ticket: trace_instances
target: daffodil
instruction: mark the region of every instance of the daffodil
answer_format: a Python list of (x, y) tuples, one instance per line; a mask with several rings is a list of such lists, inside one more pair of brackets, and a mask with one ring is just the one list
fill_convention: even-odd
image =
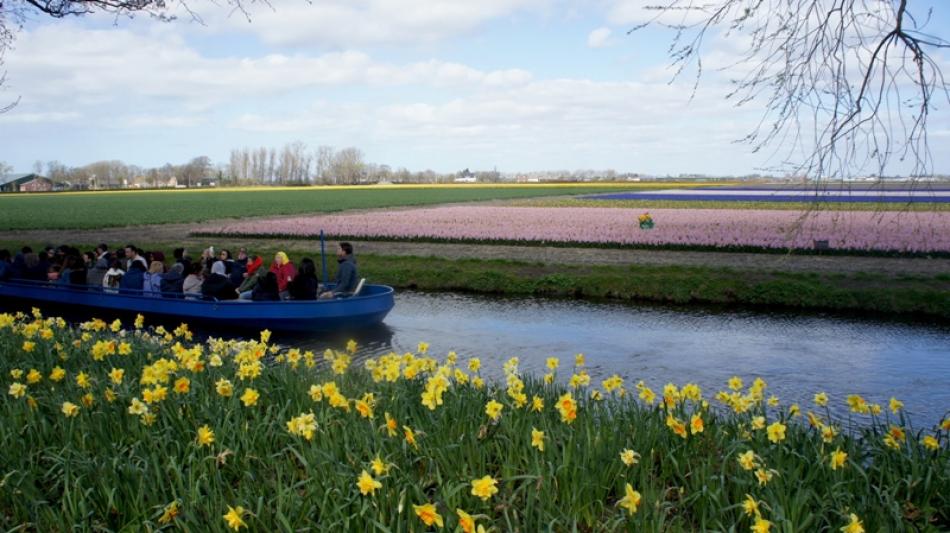
[(158, 519), (159, 524), (166, 525), (172, 522), (180, 513), (179, 504), (177, 500), (170, 503), (164, 507), (162, 515)]
[(383, 461), (378, 454), (371, 462), (371, 468), (378, 477), (387, 473), (390, 467), (390, 465)]
[(864, 533), (865, 530), (862, 522), (856, 514), (852, 513), (849, 516), (849, 523), (839, 529), (844, 533)]
[(217, 394), (223, 397), (228, 397), (232, 396), (233, 392), (233, 385), (229, 380), (222, 378), (217, 381), (215, 385), (216, 390)]
[(27, 384), (32, 385), (40, 382), (43, 378), (42, 374), (36, 369), (31, 369), (26, 378)]
[(780, 422), (777, 421), (772, 424), (768, 426), (767, 431), (768, 440), (773, 443), (778, 443), (785, 440), (786, 434), (786, 426)]
[(124, 376), (124, 369), (112, 368), (109, 373), (109, 377), (113, 384), (118, 385), (122, 383)]
[(814, 395), (813, 400), (815, 404), (821, 407), (827, 406), (828, 400), (828, 395), (824, 392), (819, 392)]
[(624, 465), (628, 466), (632, 466), (637, 464), (639, 459), (639, 454), (629, 449), (625, 449), (620, 452), (620, 458)]
[(243, 527), (247, 528), (247, 526), (243, 519), (245, 511), (241, 506), (234, 507), (228, 506), (228, 512), (224, 515), (224, 519), (228, 527), (236, 531)]
[(414, 512), (421, 521), (427, 526), (431, 526), (434, 524), (441, 528), (445, 525), (442, 516), (437, 511), (434, 505), (430, 503), (427, 503), (422, 505), (413, 505)]
[(621, 507), (627, 509), (630, 516), (636, 513), (640, 504), (641, 499), (641, 495), (638, 491), (634, 490), (631, 484), (627, 483), (625, 485), (625, 494), (617, 504)]
[(839, 448), (830, 453), (830, 459), (829, 463), (832, 470), (836, 470), (845, 466), (848, 454)]
[(27, 390), (27, 386), (19, 382), (15, 382), (10, 385), (7, 393), (15, 398), (21, 398), (25, 396)]
[(932, 451), (938, 450), (940, 446), (938, 441), (933, 435), (927, 435), (922, 438), (921, 443), (924, 447)]
[(751, 449), (739, 455), (738, 460), (739, 465), (745, 470), (748, 471), (755, 469), (756, 465), (756, 458), (755, 454)]
[(51, 381), (58, 382), (65, 378), (66, 372), (62, 367), (57, 366), (52, 369), (49, 378)]
[(459, 527), (462, 529), (463, 533), (475, 533), (476, 529), (476, 524), (474, 519), (472, 516), (461, 509), (457, 509), (456, 511), (459, 518)]
[(404, 434), (404, 440), (414, 448), (417, 448), (418, 446), (416, 439), (415, 432), (411, 428), (407, 426), (403, 426)]
[(772, 523), (768, 520), (765, 519), (760, 516), (757, 516), (751, 528), (752, 533), (769, 533)]
[(544, 442), (545, 436), (544, 432), (536, 429), (532, 427), (531, 436), (531, 446), (537, 448), (540, 452), (544, 452)]
[(747, 494), (742, 503), (742, 507), (745, 514), (749, 516), (756, 516), (760, 514), (758, 502), (751, 495)]
[(67, 417), (74, 417), (78, 415), (79, 411), (79, 406), (70, 402), (66, 401), (67, 402), (63, 402), (61, 409), (62, 413)]
[(755, 471), (755, 475), (757, 479), (760, 486), (764, 486), (768, 484), (771, 480), (773, 476), (773, 472), (764, 468), (760, 468)]
[(189, 378), (182, 376), (175, 381), (174, 385), (174, 389), (175, 393), (180, 394), (187, 394), (190, 389), (190, 382)]
[(362, 495), (373, 495), (375, 491), (382, 487), (382, 483), (374, 479), (366, 470), (362, 470), (362, 471), (358, 478), (357, 483), (359, 490)]
[(472, 480), (471, 485), (472, 485), (471, 494), (480, 498), (485, 502), (498, 492), (497, 484), (497, 480), (487, 475), (478, 479)]
[(734, 391), (740, 391), (743, 386), (743, 380), (738, 376), (732, 376), (728, 381), (728, 387)]
[(693, 435), (701, 433), (704, 431), (704, 423), (702, 418), (699, 414), (695, 414), (691, 416), (690, 425), (690, 430)]
[(504, 405), (494, 400), (490, 400), (485, 407), (485, 412), (491, 420), (496, 421), (501, 417), (501, 413)]
[(213, 430), (207, 425), (204, 425), (198, 428), (196, 440), (199, 446), (210, 446), (214, 443), (215, 439), (215, 435)]
[(255, 389), (251, 388), (246, 388), (243, 393), (240, 399), (245, 407), (251, 407), (257, 404), (260, 395)]

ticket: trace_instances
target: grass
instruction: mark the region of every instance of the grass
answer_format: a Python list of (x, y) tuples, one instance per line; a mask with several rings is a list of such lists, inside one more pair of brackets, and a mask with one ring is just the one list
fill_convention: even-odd
[[(0, 315), (0, 447), (0, 527), (8, 531), (153, 531), (162, 528), (212, 532), (229, 530), (226, 515), (251, 530), (426, 531), (414, 507), (431, 503), (450, 531), (460, 525), (458, 508), (492, 531), (741, 531), (766, 521), (777, 531), (836, 531), (859, 520), (867, 531), (944, 530), (950, 527), (950, 420), (915, 430), (908, 420), (862, 398), (848, 398), (863, 424), (832, 420), (825, 406), (782, 404), (760, 380), (712, 394), (690, 385), (637, 384), (616, 378), (590, 384), (581, 360), (564, 363), (552, 378), (519, 374), (516, 360), (505, 363), (505, 383), (485, 383), (473, 362), (431, 358), (422, 344), (414, 354), (393, 354), (355, 364), (347, 352), (305, 353), (268, 346), (266, 334), (257, 342), (216, 341), (193, 345), (184, 326), (172, 332), (127, 326), (127, 332), (94, 320), (77, 329), (37, 316)], [(473, 481), (487, 476), (498, 491), (473, 494)], [(363, 471), (380, 485), (362, 493), (357, 482)], [(533, 445), (532, 431), (542, 431), (543, 452)], [(487, 413), (492, 401), (502, 407), (496, 420)], [(833, 401), (842, 401), (848, 391), (828, 391)], [(250, 388), (258, 394), (255, 403), (242, 400)], [(633, 490), (640, 504), (623, 505)], [(847, 454), (832, 468), (832, 452)], [(232, 394), (221, 395), (223, 380), (231, 384)], [(412, 429), (415, 444), (408, 441), (404, 427)]]
[(329, 212), (357, 209), (428, 205), (457, 202), (518, 199), (522, 198), (630, 190), (634, 188), (659, 188), (661, 185), (573, 185), (568, 186), (546, 185), (514, 186), (407, 186), (375, 187), (319, 187), (146, 191), (120, 191), (42, 194), (0, 194), (0, 230), (51, 229), (91, 229), (137, 225), (198, 222), (223, 218)]
[(597, 200), (577, 198), (542, 198), (517, 200), (512, 205), (532, 207), (605, 207), (649, 210), (654, 209), (744, 209), (810, 211), (894, 211), (909, 212), (950, 211), (950, 203), (944, 202), (918, 203), (897, 203), (875, 202), (871, 203), (825, 202), (814, 203), (800, 202), (736, 201), (714, 201), (636, 200)]

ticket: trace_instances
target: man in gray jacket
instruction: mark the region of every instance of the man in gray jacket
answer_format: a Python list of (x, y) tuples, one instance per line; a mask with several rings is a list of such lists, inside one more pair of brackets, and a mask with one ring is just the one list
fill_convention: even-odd
[(87, 275), (87, 285), (98, 287), (103, 287), (103, 279), (110, 267), (110, 260), (108, 248), (107, 244), (101, 244), (96, 247), (95, 251), (97, 259), (93, 267), (88, 270)]
[(353, 247), (351, 243), (347, 242), (341, 242), (337, 250), (338, 266), (335, 280), (336, 284), (332, 289), (321, 293), (320, 298), (332, 298), (336, 296), (352, 293), (357, 287), (359, 280), (355, 257), (353, 255)]

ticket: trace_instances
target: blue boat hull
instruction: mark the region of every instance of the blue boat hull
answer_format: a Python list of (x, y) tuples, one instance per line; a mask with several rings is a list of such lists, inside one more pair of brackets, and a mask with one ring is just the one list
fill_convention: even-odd
[(358, 329), (380, 324), (395, 305), (393, 288), (381, 285), (365, 285), (359, 296), (315, 301), (282, 301), (276, 302), (222, 301), (174, 298), (142, 294), (109, 293), (96, 287), (74, 286), (62, 286), (18, 280), (0, 282), (0, 298), (27, 302), (42, 307), (44, 303), (72, 309), (79, 308), (124, 313), (140, 313), (148, 318), (164, 317), (188, 323), (199, 323), (228, 328), (246, 328), (256, 331), (267, 329), (274, 331), (326, 331)]

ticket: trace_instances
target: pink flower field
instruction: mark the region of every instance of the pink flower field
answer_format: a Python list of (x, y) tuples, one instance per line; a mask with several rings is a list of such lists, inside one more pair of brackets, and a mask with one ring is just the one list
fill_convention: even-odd
[(950, 212), (818, 212), (805, 215), (793, 210), (658, 209), (650, 211), (656, 227), (647, 231), (639, 228), (638, 217), (644, 211), (614, 208), (573, 208), (466, 206), (428, 208), (297, 217), (223, 224), (200, 233), (214, 235), (284, 237), (315, 237), (322, 229), (327, 235), (371, 239), (482, 241), (520, 241), (622, 245), (669, 245), (722, 247), (813, 248), (815, 240), (828, 240), (830, 248), (867, 251), (950, 252)]

